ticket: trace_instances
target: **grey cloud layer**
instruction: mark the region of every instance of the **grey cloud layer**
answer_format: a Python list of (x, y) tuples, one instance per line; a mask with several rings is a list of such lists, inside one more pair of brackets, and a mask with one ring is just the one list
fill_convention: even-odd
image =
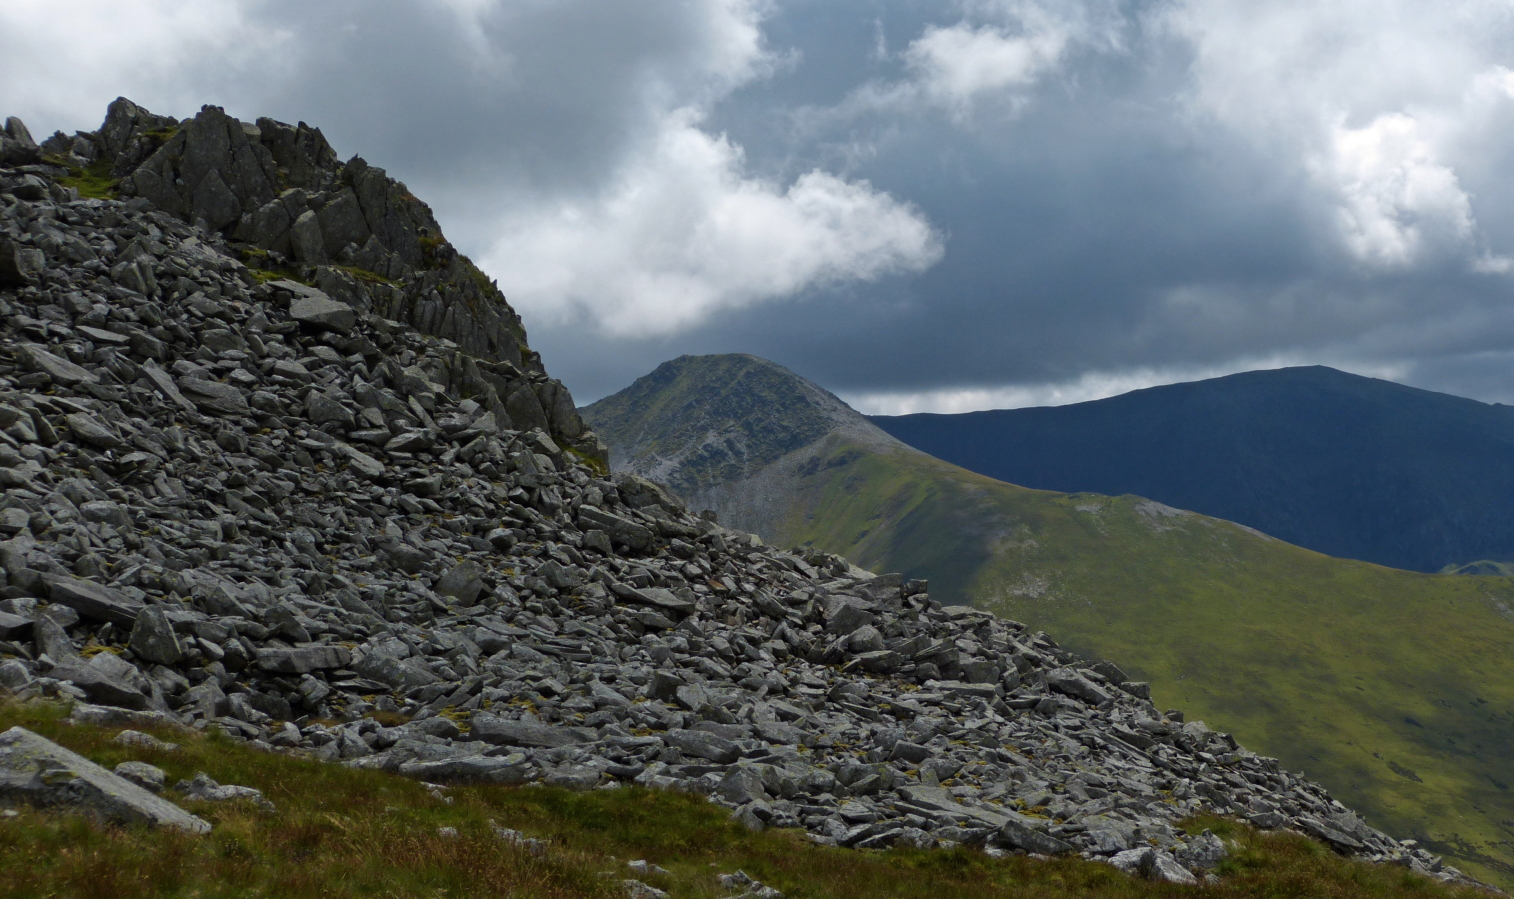
[[(147, 0), (124, 19), (104, 3), (71, 0), (75, 21), (94, 21), (116, 36), (75, 29), (84, 48), (62, 61), (41, 55), (46, 19), (0, 9), (0, 111), (26, 114), (34, 128), (92, 127), (116, 93), (181, 116), (203, 102), (322, 125), (339, 150), (387, 167), (433, 203), (454, 242), (481, 261), (520, 306), (537, 346), (583, 402), (619, 388), (669, 355), (742, 350), (771, 357), (851, 397), (918, 408), (1087, 394), (1256, 365), (1323, 362), (1489, 399), (1514, 398), (1514, 318), (1508, 303), (1514, 243), (1514, 188), (1504, 176), (1514, 151), (1514, 56), (1508, 19), (1495, 4), (1330, 6), (1288, 2), (1063, 3), (885, 0), (650, 0), (331, 2), (207, 0), (187, 19), (165, 0)], [(116, 44), (134, 40), (172, 63)]]

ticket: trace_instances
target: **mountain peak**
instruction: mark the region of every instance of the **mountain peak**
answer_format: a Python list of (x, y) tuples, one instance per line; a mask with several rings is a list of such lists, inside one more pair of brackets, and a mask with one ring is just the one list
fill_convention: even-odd
[(612, 446), (611, 465), (618, 470), (635, 470), (688, 494), (739, 479), (837, 431), (872, 445), (896, 447), (901, 445), (831, 393), (779, 364), (748, 354), (684, 355), (664, 363), (620, 392), (583, 408), (584, 419)]

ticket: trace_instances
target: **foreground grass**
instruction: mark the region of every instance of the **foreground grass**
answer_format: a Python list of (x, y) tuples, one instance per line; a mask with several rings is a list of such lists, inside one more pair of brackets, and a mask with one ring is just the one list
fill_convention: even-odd
[[(0, 731), (20, 723), (108, 767), (135, 758), (167, 770), (170, 783), (203, 770), (222, 782), (255, 786), (278, 806), (272, 815), (240, 803), (182, 802), (215, 827), (206, 837), (142, 828), (111, 828), (78, 816), (28, 809), (0, 821), (0, 897), (111, 897), (115, 899), (172, 899), (176, 897), (582, 897), (622, 897), (627, 859), (647, 859), (670, 873), (640, 878), (679, 897), (724, 897), (715, 875), (741, 869), (797, 899), (982, 899), (986, 897), (1295, 897), (1445, 899), (1483, 894), (1453, 889), (1402, 869), (1349, 861), (1298, 835), (1258, 833), (1214, 818), (1189, 822), (1193, 828), (1209, 827), (1236, 844), (1215, 885), (1181, 887), (1133, 879), (1104, 864), (1079, 860), (990, 859), (978, 851), (853, 851), (817, 846), (791, 832), (749, 833), (730, 822), (725, 811), (697, 797), (627, 788), (581, 793), (538, 787), (472, 786), (449, 789), (450, 803), (432, 796), (423, 785), (394, 776), (253, 751), (218, 736), (159, 730), (158, 736), (182, 744), (176, 753), (117, 746), (109, 741), (120, 729), (69, 725), (56, 705), (0, 705)], [(497, 838), (491, 822), (551, 841), (551, 849), (539, 858)]]
[(830, 438), (826, 463), (801, 480), (786, 532), (769, 536), (783, 544), (809, 542), (871, 568), (931, 578), (933, 596), (946, 602), (970, 602), (1047, 631), (1070, 649), (1110, 659), (1152, 685), (1154, 701), (1236, 735), (1243, 744), (1321, 782), (1374, 825), (1400, 838), (1416, 838), (1475, 877), (1514, 889), (1514, 681), (1514, 579), (1419, 574), (1327, 557), (1216, 519), (1143, 513), (1139, 498), (1060, 494), (1004, 484), (917, 453), (877, 453)]

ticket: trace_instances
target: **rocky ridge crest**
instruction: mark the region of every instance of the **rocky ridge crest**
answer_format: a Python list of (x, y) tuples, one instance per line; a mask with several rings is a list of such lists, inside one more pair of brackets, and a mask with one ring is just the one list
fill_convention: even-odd
[[(261, 118), (255, 123), (240, 122), (213, 105), (181, 122), (148, 112), (123, 97), (113, 102), (99, 131), (68, 136), (57, 133), (29, 151), (15, 149), (31, 139), (13, 138), (3, 151), (43, 166), (33, 178), (90, 172), (110, 179), (116, 193), (193, 225), (248, 266), (260, 282), (280, 273), (347, 305), (452, 341), (472, 361), (459, 376), (467, 383), (460, 386), (499, 416), (529, 430), (538, 426), (577, 451), (603, 462), (607, 451), (580, 421), (568, 390), (545, 374), (539, 355), (528, 348), (524, 328), (498, 288), (447, 242), (429, 207), (380, 169), (356, 156), (342, 164), (319, 129)], [(154, 271), (135, 266), (135, 250), (110, 269), (112, 280), (140, 294), (158, 290)], [(71, 261), (84, 262), (80, 248), (71, 246)]]
[[(1377, 832), (1316, 785), (1174, 711), (1163, 712), (1112, 663), (1082, 659), (1015, 622), (931, 600), (926, 584), (858, 570), (836, 556), (787, 554), (690, 512), (654, 483), (632, 475), (610, 478), (586, 450), (592, 436), (561, 408), (538, 360), (448, 338), (433, 318), (414, 319), (418, 286), (430, 283), (444, 323), (467, 298), (466, 280), (410, 262), (406, 242), (375, 228), (356, 182), (377, 170), (348, 163), (336, 172), (314, 129), (234, 123), (212, 108), (175, 127), (119, 100), (100, 132), (34, 144), (19, 121), (8, 120), (0, 153), (0, 651), (0, 686), (16, 694), (77, 698), (81, 714), (127, 721), (139, 716), (221, 731), (264, 747), (434, 781), (475, 779), (601, 788), (627, 783), (707, 793), (750, 827), (804, 827), (817, 841), (866, 848), (973, 843), (993, 852), (1084, 853), (1154, 877), (1189, 883), (1225, 855), (1219, 839), (1185, 836), (1176, 822), (1199, 811), (1242, 816), (1259, 827), (1294, 827), (1351, 854), (1455, 880), (1461, 875), (1421, 849)], [(248, 234), (272, 201), (256, 188), (258, 176), (306, 193), (290, 231), (325, 211), (354, 197), (371, 231), (362, 243), (409, 267), (395, 286), (305, 258), (316, 285), (263, 278), (243, 261)], [(113, 158), (125, 199), (82, 199), (64, 183), (63, 150), (85, 161)], [(536, 399), (537, 418), (511, 404), (524, 388)], [(501, 297), (492, 298), (495, 321), (519, 323)]]

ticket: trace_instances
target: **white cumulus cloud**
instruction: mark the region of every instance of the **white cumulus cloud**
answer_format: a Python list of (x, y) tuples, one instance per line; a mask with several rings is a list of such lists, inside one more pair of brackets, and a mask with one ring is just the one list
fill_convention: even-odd
[(121, 94), (166, 110), (194, 109), (210, 100), (209, 93), (230, 79), (240, 78), (254, 62), (275, 68), (279, 48), (288, 36), (280, 27), (254, 23), (249, 17), (246, 3), (235, 0), (136, 0), (127, 4), (113, 0), (8, 0), (0, 5), (0, 94), (6, 113), (20, 115), (36, 130), (91, 130), (99, 125), (108, 102)]
[(1258, 151), (1293, 161), (1333, 207), (1334, 226), (1342, 247), (1359, 263), (1389, 271), (1443, 258), (1460, 258), (1478, 272), (1507, 270), (1507, 262), (1484, 246), (1475, 211), (1477, 194), (1467, 187), (1459, 167), (1465, 147), (1487, 143), (1475, 134), (1490, 122), (1490, 102), (1509, 99), (1509, 71), (1501, 65), (1511, 24), (1505, 4), (1470, 2), (1454, 9), (1404, 0), (1353, 0), (1327, 4), (1290, 0), (1259, 4), (1238, 0), (1188, 0), (1171, 8), (1164, 21), (1192, 46), (1194, 57), (1188, 100), (1194, 112), (1218, 120), (1249, 140)]
[[(963, 0), (956, 5), (957, 22), (927, 25), (898, 55), (906, 70), (905, 78), (864, 83), (829, 115), (845, 118), (861, 114), (936, 109), (947, 111), (960, 125), (969, 121), (981, 106), (992, 106), (1014, 112), (1027, 101), (1033, 88), (1063, 67), (1073, 50), (1082, 47), (1106, 51), (1122, 49), (1120, 32), (1128, 20), (1111, 0), (1073, 0), (1048, 4), (1033, 0)], [(885, 59), (889, 54), (881, 44), (875, 55)]]
[(1338, 124), (1331, 130), (1325, 153), (1313, 163), (1315, 174), (1339, 192), (1339, 225), (1349, 248), (1360, 260), (1386, 266), (1405, 266), (1415, 261), (1427, 240), (1437, 236), (1456, 241), (1467, 241), (1475, 231), (1470, 200), (1452, 169), (1438, 160), (1417, 119), (1400, 112), (1380, 116), (1364, 127), (1351, 128)]
[(654, 146), (628, 162), (610, 188), (593, 197), (547, 201), (509, 217), (484, 265), (510, 286), (512, 303), (536, 319), (559, 323), (583, 317), (620, 336), (665, 335), (696, 326), (719, 311), (792, 295), (812, 286), (840, 281), (867, 280), (932, 266), (942, 255), (941, 238), (917, 210), (867, 185), (815, 169), (784, 185), (746, 174), (742, 150), (724, 138), (708, 134), (695, 125), (696, 113), (686, 109), (670, 113)]
[(964, 22), (948, 27), (932, 27), (909, 45), (904, 56), (926, 98), (944, 106), (960, 109), (983, 94), (1031, 84), (1057, 62), (1068, 42), (1068, 32), (1052, 23), (1039, 23), (1020, 34), (1013, 34), (998, 26), (974, 26)]

